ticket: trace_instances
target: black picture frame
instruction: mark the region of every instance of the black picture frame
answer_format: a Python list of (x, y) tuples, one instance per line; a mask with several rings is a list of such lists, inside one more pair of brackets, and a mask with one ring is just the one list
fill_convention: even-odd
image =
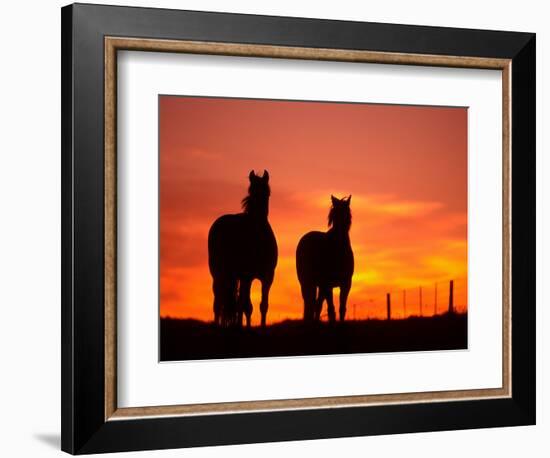
[[(535, 375), (535, 165), (535, 34), (526, 33), (278, 17), (79, 4), (62, 7), (62, 387), (62, 450), (75, 454), (342, 437), (536, 424)], [(462, 56), (511, 59), (511, 204), (512, 348), (511, 355), (512, 395), (508, 398), (254, 412), (105, 420), (104, 224), (104, 40), (106, 36), (354, 50), (446, 56)]]

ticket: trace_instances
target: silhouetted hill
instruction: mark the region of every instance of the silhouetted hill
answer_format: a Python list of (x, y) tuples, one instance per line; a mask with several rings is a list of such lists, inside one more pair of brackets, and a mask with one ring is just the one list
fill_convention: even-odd
[(467, 349), (467, 314), (456, 314), (431, 317), (413, 317), (403, 320), (362, 320), (331, 324), (324, 322), (306, 326), (301, 320), (290, 320), (268, 326), (264, 329), (257, 327), (246, 329), (220, 329), (209, 323), (196, 320), (161, 318), (160, 333), (161, 361), (255, 357), (319, 355), (384, 352)]

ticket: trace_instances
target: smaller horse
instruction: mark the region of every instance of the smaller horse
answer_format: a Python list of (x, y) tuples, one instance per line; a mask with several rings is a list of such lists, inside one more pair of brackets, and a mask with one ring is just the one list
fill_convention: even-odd
[(334, 322), (336, 318), (333, 297), (333, 288), (338, 287), (340, 291), (339, 310), (340, 321), (344, 321), (346, 312), (346, 304), (352, 282), (354, 267), (354, 258), (349, 235), (351, 224), (351, 196), (341, 199), (331, 196), (332, 205), (328, 217), (328, 232), (313, 231), (304, 235), (299, 242), (296, 253), (296, 265), (298, 278), (301, 286), (301, 291), (304, 302), (304, 321), (311, 322), (320, 320), (323, 303), (326, 299), (327, 304), (329, 321)]

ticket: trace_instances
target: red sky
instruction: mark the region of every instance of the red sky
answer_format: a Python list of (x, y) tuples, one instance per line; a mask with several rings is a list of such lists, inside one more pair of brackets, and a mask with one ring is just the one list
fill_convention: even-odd
[[(294, 253), (300, 237), (310, 230), (326, 230), (331, 194), (340, 197), (352, 194), (353, 223), (350, 233), (356, 264), (348, 305), (348, 316), (360, 318), (386, 316), (386, 292), (392, 292), (392, 312), (396, 317), (419, 313), (421, 286), (423, 314), (433, 314), (436, 299), (435, 282), (438, 282), (437, 309), (444, 312), (448, 302), (448, 281), (455, 278), (455, 304), (461, 309), (467, 309), (466, 279), (467, 271), (467, 109), (408, 106), (160, 96), (160, 316), (212, 319), (212, 292), (207, 260), (207, 233), (212, 222), (221, 214), (241, 212), (240, 201), (247, 194), (249, 170), (269, 170), (271, 191), (269, 219), (278, 241), (279, 259), (271, 292), (268, 322), (301, 317), (303, 308), (295, 268)], [(254, 305), (253, 324), (259, 323), (259, 286), (255, 282), (252, 296)], [(402, 290), (407, 288), (405, 305)]]

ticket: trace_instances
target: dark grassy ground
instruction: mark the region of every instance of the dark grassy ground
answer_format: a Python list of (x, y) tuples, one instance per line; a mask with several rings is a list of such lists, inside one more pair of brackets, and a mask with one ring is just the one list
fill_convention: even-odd
[(424, 318), (414, 317), (403, 320), (372, 320), (348, 321), (332, 325), (325, 323), (307, 326), (301, 321), (286, 321), (269, 326), (264, 329), (257, 327), (249, 329), (219, 329), (208, 323), (195, 320), (161, 319), (160, 330), (161, 361), (231, 358), (283, 356), (342, 354), (358, 353), (463, 349), (467, 348), (467, 314), (455, 314)]

